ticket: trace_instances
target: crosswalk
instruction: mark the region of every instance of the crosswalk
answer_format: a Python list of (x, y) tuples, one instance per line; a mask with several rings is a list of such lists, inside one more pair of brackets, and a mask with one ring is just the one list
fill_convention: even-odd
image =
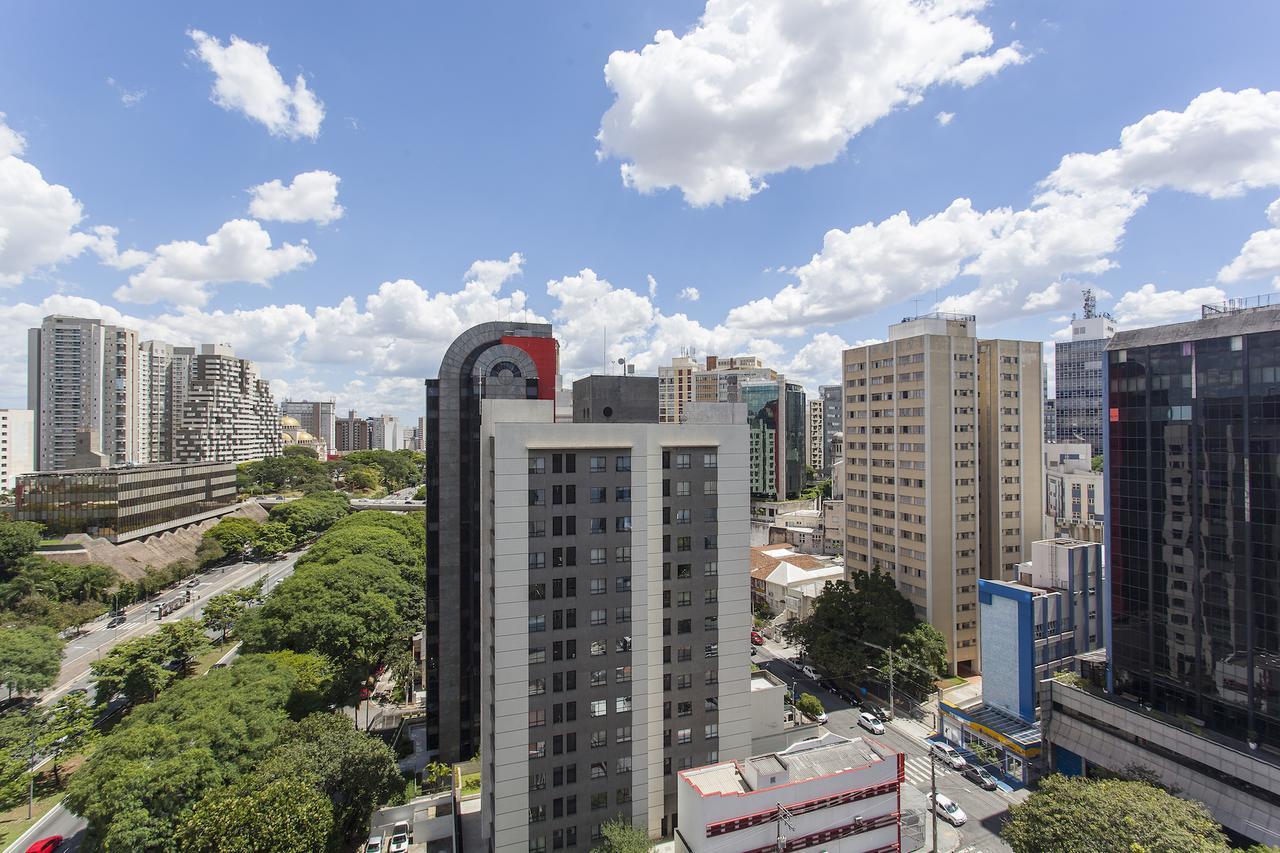
[[(907, 756), (905, 760), (907, 781), (917, 787), (929, 788), (930, 783), (930, 770), (931, 758), (927, 756)], [(938, 763), (936, 772), (939, 779), (954, 772)]]

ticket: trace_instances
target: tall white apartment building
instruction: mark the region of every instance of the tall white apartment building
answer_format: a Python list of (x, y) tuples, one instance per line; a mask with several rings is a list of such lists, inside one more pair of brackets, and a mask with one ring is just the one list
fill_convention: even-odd
[(97, 436), (98, 448), (115, 465), (139, 460), (138, 395), (139, 382), (137, 333), (130, 329), (104, 324), (99, 320), (56, 315), (45, 316), (41, 326), (28, 331), (28, 406), (35, 414), (37, 464), (40, 470), (58, 470), (66, 467), (67, 460), (76, 453), (76, 435), (86, 429)]
[(825, 467), (825, 446), (824, 401), (820, 398), (807, 400), (806, 438), (806, 464), (815, 471), (815, 476), (821, 477)]
[(658, 367), (659, 423), (680, 423), (685, 404), (695, 400), (695, 377), (702, 369), (700, 364), (693, 358), (686, 356), (672, 358), (672, 364)]
[(33, 411), (25, 409), (0, 409), (0, 490), (11, 492), (15, 489), (17, 476), (30, 473), (36, 470), (35, 457), (35, 419)]
[[(964, 675), (979, 670), (977, 578), (1009, 576), (1039, 533), (1043, 482), (1038, 444), (1041, 435), (1040, 344), (977, 339), (974, 316), (938, 313), (912, 318), (891, 326), (887, 342), (844, 351), (846, 558), (848, 572), (881, 570), (891, 575), (920, 618), (930, 622), (944, 637), (953, 670)], [(1023, 435), (1035, 443), (1034, 451), (1022, 453)]]
[(175, 461), (238, 462), (261, 459), (282, 453), (280, 415), (267, 382), (263, 380), (252, 362), (235, 357), (230, 347), (224, 344), (202, 345), (194, 363), (192, 378), (176, 435)]
[(157, 463), (173, 461), (176, 451), (176, 433), (192, 378), (196, 348), (173, 345), (162, 341), (150, 340), (140, 343), (138, 358), (139, 389), (138, 400), (139, 449), (138, 461), (144, 463)]
[(747, 758), (751, 746), (750, 669), (746, 636), (750, 623), (747, 426), (739, 408), (732, 424), (692, 412), (682, 424), (618, 422), (626, 404), (603, 405), (597, 395), (589, 407), (574, 405), (612, 422), (553, 422), (553, 400), (483, 399), (480, 406), (481, 714), (484, 835), (492, 850), (513, 853), (598, 846), (603, 824), (619, 814), (655, 837), (671, 834), (678, 822), (678, 774), (693, 767)]
[(395, 451), (401, 449), (399, 419), (393, 416), (381, 415), (376, 417), (369, 417), (370, 443), (370, 449)]

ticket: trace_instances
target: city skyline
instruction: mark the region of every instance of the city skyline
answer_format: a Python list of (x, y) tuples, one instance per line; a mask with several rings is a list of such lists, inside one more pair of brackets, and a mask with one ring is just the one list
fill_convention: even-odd
[[(851, 3), (826, 6), (821, 20), (793, 21), (776, 2), (650, 5), (601, 15), (583, 3), (514, 11), (497, 52), (473, 10), (408, 11), (366, 21), (345, 45), (282, 4), (247, 17), (232, 10), (159, 10), (131, 27), (101, 11), (18, 10), (0, 54), (0, 81), (0, 164), (23, 204), (0, 198), (0, 223), (17, 235), (0, 254), (0, 317), (10, 333), (53, 313), (98, 317), (154, 339), (226, 341), (262, 367), (278, 399), (329, 399), (413, 421), (422, 378), (434, 374), (446, 343), (475, 322), (512, 319), (557, 324), (566, 381), (625, 357), (649, 375), (683, 350), (757, 355), (810, 392), (836, 379), (842, 349), (875, 338), (900, 317), (938, 308), (976, 313), (985, 335), (1054, 342), (1090, 284), (1123, 328), (1193, 318), (1200, 303), (1266, 291), (1280, 264), (1268, 251), (1275, 234), (1280, 73), (1266, 59), (1277, 12), (1259, 4), (1229, 19), (1210, 10), (1118, 17), (1101, 8), (1058, 9), (1038, 22), (999, 2), (925, 21), (905, 4), (889, 4), (872, 20)], [(775, 79), (771, 74), (798, 49), (788, 25), (867, 33), (873, 47), (821, 43), (814, 67)], [(723, 116), (684, 98), (662, 66), (679, 66), (731, 107)], [(21, 372), (0, 376), (0, 406), (22, 406)], [(739, 87), (770, 79), (771, 103), (754, 113)], [(744, 78), (728, 82), (714, 71), (716, 54), (741, 60)], [(390, 63), (420, 44), (418, 74), (394, 74)], [(680, 132), (687, 153), (674, 156), (650, 140)], [(14, 334), (2, 334), (0, 359), (21, 363)], [(924, 67), (944, 24), (950, 29), (937, 66)], [(741, 32), (726, 24), (734, 9), (755, 11)], [(810, 148), (789, 129), (804, 124), (821, 133)], [(874, 48), (894, 51), (900, 63), (867, 62)], [(512, 145), (512, 123), (533, 129)]]

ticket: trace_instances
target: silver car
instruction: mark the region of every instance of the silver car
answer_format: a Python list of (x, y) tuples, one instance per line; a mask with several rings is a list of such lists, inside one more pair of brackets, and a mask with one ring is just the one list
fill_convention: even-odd
[(871, 713), (867, 712), (863, 712), (859, 715), (858, 722), (859, 726), (872, 733), (878, 735), (882, 735), (886, 732), (883, 723)]

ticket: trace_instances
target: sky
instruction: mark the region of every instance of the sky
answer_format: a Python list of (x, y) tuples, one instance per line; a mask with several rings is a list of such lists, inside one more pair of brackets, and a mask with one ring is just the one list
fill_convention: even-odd
[(25, 406), (25, 331), (51, 312), (102, 318), (176, 344), (224, 342), (258, 363), (278, 399), (335, 399), (339, 408), (413, 419), (423, 412), (422, 385), (459, 331), (486, 320), (523, 319), (553, 323), (566, 382), (624, 358), (646, 374), (680, 354), (756, 354), (810, 389), (838, 380), (842, 348), (886, 337), (889, 323), (934, 309), (977, 314), (980, 335), (1054, 342), (1090, 286), (1123, 328), (1196, 318), (1201, 304), (1280, 289), (1280, 6), (1267, 2), (987, 2), (979, 0), (691, 0), (337, 4), (227, 2), (216, 4), (8, 4), (0, 31), (0, 366), (0, 406)]

